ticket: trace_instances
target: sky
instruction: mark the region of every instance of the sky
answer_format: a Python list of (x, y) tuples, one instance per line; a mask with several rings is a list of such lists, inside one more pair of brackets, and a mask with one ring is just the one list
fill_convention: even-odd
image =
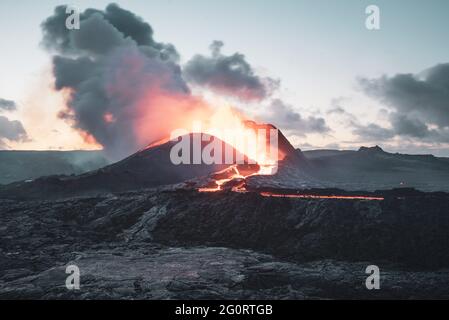
[[(185, 0), (151, 1), (127, 0), (114, 3), (140, 17), (153, 28), (155, 41), (172, 44), (180, 56), (176, 63), (183, 71), (182, 77), (193, 91), (204, 95), (213, 94), (230, 100), (251, 117), (272, 122), (285, 132), (294, 145), (302, 149), (327, 148), (353, 149), (363, 145), (379, 145), (391, 152), (428, 153), (449, 157), (449, 79), (447, 68), (449, 45), (447, 39), (449, 2), (444, 0), (324, 0), (312, 1), (226, 0)], [(2, 40), (0, 66), (0, 127), (0, 149), (91, 149), (107, 143), (102, 134), (79, 120), (75, 125), (59, 114), (68, 102), (67, 91), (55, 89), (52, 56), (66, 52), (54, 53), (43, 44), (42, 22), (52, 15), (55, 6), (68, 4), (82, 11), (88, 8), (104, 10), (111, 1), (61, 1), (1, 0), (0, 5), (0, 36)], [(242, 85), (257, 85), (265, 93), (251, 98), (241, 96), (236, 88), (216, 81), (226, 76), (237, 76)], [(222, 72), (221, 63), (235, 58), (234, 53), (244, 54), (238, 61), (249, 68), (245, 74), (211, 74)], [(368, 30), (365, 25), (367, 5), (377, 5), (380, 10), (380, 30)], [(210, 46), (213, 41), (220, 41), (218, 56), (211, 55)], [(86, 138), (81, 129), (96, 137), (97, 144)], [(81, 110), (71, 105), (71, 109), (77, 116)], [(87, 54), (76, 47), (78, 55)], [(201, 73), (207, 64), (208, 74)]]

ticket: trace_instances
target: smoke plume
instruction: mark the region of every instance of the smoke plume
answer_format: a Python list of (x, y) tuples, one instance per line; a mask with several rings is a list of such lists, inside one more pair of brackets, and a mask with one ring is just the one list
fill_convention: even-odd
[(180, 114), (198, 103), (189, 95), (189, 90), (181, 75), (181, 70), (178, 64), (178, 53), (173, 45), (154, 41), (152, 27), (133, 13), (119, 7), (115, 4), (109, 4), (104, 11), (88, 9), (80, 14), (80, 30), (70, 30), (65, 27), (66, 13), (66, 6), (59, 6), (55, 8), (54, 14), (43, 22), (42, 27), (44, 35), (43, 44), (49, 51), (54, 53), (53, 62), (53, 69), (56, 90), (66, 90), (71, 94), (66, 109), (60, 113), (60, 117), (71, 122), (73, 127), (81, 131), (86, 138), (93, 138), (104, 147), (107, 154), (114, 160), (128, 155), (152, 141), (167, 133), (161, 125), (163, 117), (175, 116), (173, 108), (178, 108), (175, 113)]

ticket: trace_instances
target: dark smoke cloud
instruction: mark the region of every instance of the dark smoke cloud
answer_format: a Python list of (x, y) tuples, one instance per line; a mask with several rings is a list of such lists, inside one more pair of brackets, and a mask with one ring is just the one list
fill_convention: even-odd
[[(76, 54), (85, 49), (92, 52), (105, 52), (107, 48), (111, 49), (114, 44), (122, 43), (123, 39), (130, 38), (137, 46), (146, 46), (153, 56), (161, 55), (165, 58), (170, 57), (175, 60), (179, 58), (177, 51), (173, 45), (156, 42), (153, 37), (153, 30), (150, 25), (131, 12), (121, 8), (116, 4), (109, 4), (104, 11), (89, 8), (80, 14), (80, 20), (85, 22), (84, 26), (86, 30), (81, 29), (77, 31), (67, 29), (65, 23), (67, 17), (66, 10), (67, 6), (59, 6), (55, 8), (54, 14), (43, 22), (42, 27), (44, 35), (42, 43), (47, 48), (60, 53)], [(112, 25), (115, 28), (110, 28), (108, 24)], [(90, 20), (93, 15), (97, 17)]]
[[(186, 95), (190, 92), (181, 75), (181, 69), (177, 63), (179, 56), (173, 45), (156, 42), (153, 37), (153, 31), (150, 25), (134, 14), (119, 7), (115, 4), (109, 4), (104, 11), (89, 8), (80, 14), (80, 30), (69, 30), (65, 27), (66, 13), (66, 6), (55, 7), (54, 14), (42, 23), (43, 37), (42, 45), (55, 54), (53, 58), (53, 68), (56, 89), (70, 89), (71, 94), (67, 110), (61, 112), (60, 117), (72, 121), (74, 127), (93, 136), (104, 147), (106, 152), (114, 159), (128, 155), (158, 137), (149, 135), (146, 141), (140, 141), (135, 130), (136, 122), (143, 112), (148, 115), (156, 107), (151, 103), (159, 94)], [(148, 128), (156, 124), (147, 123)], [(145, 98), (145, 107), (141, 105)]]
[(3, 116), (0, 116), (0, 147), (4, 148), (6, 145), (6, 140), (13, 141), (27, 141), (27, 134), (21, 122), (16, 120), (11, 121), (7, 118)]
[(219, 94), (236, 97), (244, 101), (259, 101), (269, 97), (272, 93), (279, 85), (278, 81), (268, 78), (263, 78), (256, 75), (251, 65), (246, 61), (245, 56), (239, 53), (234, 53), (233, 55), (227, 56), (221, 53), (223, 42), (219, 41), (215, 41), (210, 45), (211, 52), (211, 56), (196, 55), (184, 66), (184, 73), (188, 81), (194, 84), (205, 87)]
[[(192, 105), (201, 104), (200, 100), (192, 96), (184, 76), (192, 83), (209, 89), (218, 93), (238, 98), (246, 102), (272, 99), (272, 93), (279, 87), (279, 82), (272, 79), (258, 76), (242, 54), (237, 53), (227, 56), (221, 53), (222, 42), (215, 41), (211, 46), (211, 57), (198, 55), (188, 62), (182, 71), (179, 65), (179, 54), (173, 45), (155, 41), (151, 26), (133, 13), (123, 9), (115, 4), (109, 4), (105, 10), (88, 9), (80, 13), (80, 30), (68, 30), (65, 25), (67, 17), (65, 5), (56, 7), (53, 14), (42, 23), (43, 37), (42, 44), (53, 56), (53, 71), (56, 90), (68, 90), (70, 97), (66, 108), (58, 116), (68, 121), (88, 138), (92, 137), (104, 147), (107, 155), (113, 160), (129, 155), (154, 140), (163, 138), (162, 134), (170, 134), (160, 130), (162, 126), (168, 127), (166, 122), (178, 115), (185, 118), (187, 114), (192, 114)], [(315, 117), (304, 118), (280, 100), (275, 100), (265, 112), (269, 121), (296, 134), (303, 134), (313, 132), (325, 132), (329, 130), (323, 118)], [(138, 131), (145, 127), (144, 138)], [(141, 119), (150, 120), (142, 125)], [(166, 97), (175, 98), (167, 101)]]
[[(366, 94), (376, 99), (390, 108), (389, 121), (391, 125), (391, 129), (377, 130), (379, 131), (390, 130), (389, 136), (405, 136), (419, 140), (428, 141), (446, 142), (449, 141), (449, 64), (440, 64), (430, 68), (420, 74), (398, 74), (391, 77), (385, 76), (375, 79), (359, 78), (359, 83)], [(366, 132), (360, 132), (362, 136)]]
[(328, 133), (330, 130), (323, 118), (310, 116), (306, 118), (303, 117), (290, 106), (279, 99), (274, 99), (269, 106), (267, 111), (263, 117), (263, 120), (274, 124), (278, 127), (290, 133), (302, 136), (308, 133)]
[(0, 98), (0, 110), (13, 111), (17, 109), (17, 106), (15, 102), (11, 100), (8, 100)]

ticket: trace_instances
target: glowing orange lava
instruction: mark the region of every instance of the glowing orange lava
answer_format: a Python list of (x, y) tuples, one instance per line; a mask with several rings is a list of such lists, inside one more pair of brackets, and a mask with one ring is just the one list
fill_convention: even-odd
[(246, 120), (243, 115), (228, 106), (217, 108), (215, 113), (209, 118), (207, 126), (200, 131), (210, 135), (216, 137), (232, 147), (246, 158), (253, 165), (241, 164), (234, 164), (226, 169), (214, 174), (215, 186), (200, 188), (199, 192), (214, 192), (223, 190), (225, 185), (232, 184), (229, 188), (236, 192), (246, 192), (245, 185), (245, 179), (251, 176), (260, 175), (274, 175), (277, 171), (278, 161), (283, 159), (286, 156), (278, 149), (278, 132), (276, 128), (270, 125), (264, 124), (259, 125), (252, 121)]
[(152, 148), (166, 143), (170, 141), (170, 139), (168, 138), (162, 138), (164, 139), (157, 140), (147, 145), (144, 149)]
[(232, 165), (231, 167), (216, 173), (215, 176), (219, 176), (225, 174), (227, 174), (225, 178), (218, 178), (214, 181), (217, 187), (206, 187), (197, 189), (200, 192), (215, 192), (223, 190), (223, 186), (228, 183), (232, 181), (236, 181), (236, 183), (231, 190), (235, 192), (246, 192), (245, 184), (245, 180), (247, 177), (259, 174), (260, 169), (251, 173), (245, 174), (241, 173), (238, 165)]

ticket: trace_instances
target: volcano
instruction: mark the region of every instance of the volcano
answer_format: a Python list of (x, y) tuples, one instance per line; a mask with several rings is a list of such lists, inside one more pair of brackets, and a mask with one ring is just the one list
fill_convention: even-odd
[[(180, 137), (176, 140), (165, 139), (150, 144), (145, 148), (118, 162), (84, 174), (67, 176), (63, 175), (42, 177), (34, 180), (17, 182), (0, 188), (0, 197), (14, 199), (41, 199), (64, 198), (76, 196), (92, 196), (110, 193), (133, 191), (164, 186), (164, 188), (195, 188), (201, 191), (217, 191), (231, 189), (235, 191), (246, 191), (247, 186), (254, 188), (318, 188), (323, 185), (306, 173), (310, 171), (310, 164), (302, 152), (295, 149), (281, 131), (271, 124), (258, 124), (253, 121), (244, 121), (244, 125), (249, 131), (268, 133), (272, 130), (276, 130), (277, 146), (277, 162), (273, 165), (269, 165), (269, 170), (261, 163), (245, 154), (232, 145), (210, 134), (192, 133)], [(188, 163), (174, 164), (170, 157), (172, 149), (177, 143), (184, 139), (188, 139), (190, 150), (194, 149), (195, 138), (199, 135), (206, 135), (210, 138), (208, 142), (200, 138), (200, 150), (202, 154), (209, 144), (221, 145), (221, 150), (231, 150), (234, 162), (228, 162), (223, 151), (220, 161), (210, 164), (202, 163), (194, 164), (192, 151)], [(265, 135), (265, 144), (271, 143), (271, 137)], [(265, 151), (268, 155), (268, 146)], [(244, 160), (238, 163), (237, 159)]]
[[(209, 192), (229, 189), (235, 191), (247, 191), (248, 186), (255, 188), (266, 187), (297, 188), (318, 187), (321, 185), (306, 173), (311, 170), (309, 162), (300, 150), (295, 149), (281, 131), (271, 124), (259, 124), (253, 121), (244, 121), (245, 127), (256, 132), (263, 132), (267, 133), (274, 129), (277, 133), (276, 163), (275, 166), (271, 166), (270, 170), (264, 170), (261, 168), (238, 165), (233, 166), (215, 174), (211, 175), (206, 187), (200, 189), (200, 191)], [(270, 138), (266, 135), (266, 143), (269, 144)]]
[[(10, 184), (0, 189), (0, 197), (4, 198), (25, 199), (60, 198), (76, 196), (88, 196), (116, 192), (123, 192), (176, 184), (197, 179), (211, 177), (237, 164), (233, 163), (223, 164), (227, 161), (223, 158), (220, 164), (173, 164), (170, 158), (170, 153), (177, 141), (165, 140), (168, 142), (162, 141), (153, 143), (132, 155), (118, 162), (84, 174), (67, 176), (63, 175), (42, 177), (31, 181), (23, 181)], [(216, 137), (211, 137), (211, 141), (222, 145), (222, 150), (231, 149), (235, 159), (242, 158), (244, 163), (237, 166), (244, 174), (255, 174), (259, 168), (257, 164), (251, 164), (251, 159), (233, 147)], [(295, 150), (282, 133), (279, 133), (279, 154), (284, 158), (297, 158)], [(276, 128), (271, 125), (257, 125), (251, 121), (247, 123), (253, 128)], [(201, 141), (201, 152), (211, 142)], [(192, 132), (188, 138), (193, 143), (193, 134)], [(179, 136), (178, 140), (183, 138)]]

